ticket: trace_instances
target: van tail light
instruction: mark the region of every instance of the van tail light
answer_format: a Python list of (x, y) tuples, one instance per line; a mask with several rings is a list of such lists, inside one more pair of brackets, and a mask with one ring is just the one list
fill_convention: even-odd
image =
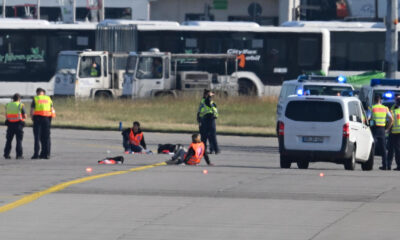
[(280, 121), (279, 120), (278, 127), (278, 135), (280, 136), (284, 136), (284, 123)]
[(347, 124), (344, 124), (343, 129), (343, 137), (345, 138), (349, 138), (350, 134), (350, 130), (349, 123), (345, 123)]

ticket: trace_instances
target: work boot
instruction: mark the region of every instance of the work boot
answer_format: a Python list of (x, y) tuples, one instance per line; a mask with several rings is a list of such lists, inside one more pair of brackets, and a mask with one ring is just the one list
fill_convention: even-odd
[(23, 159), (25, 158), (21, 155), (19, 156), (17, 156), (16, 159)]
[(10, 159), (12, 158), (8, 155), (4, 155), (4, 158), (6, 159)]
[(34, 155), (30, 158), (33, 160), (35, 160), (39, 159), (39, 156), (38, 155)]

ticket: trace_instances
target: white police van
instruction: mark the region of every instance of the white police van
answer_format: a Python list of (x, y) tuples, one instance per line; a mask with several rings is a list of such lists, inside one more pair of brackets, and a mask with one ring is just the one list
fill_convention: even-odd
[(336, 95), (345, 96), (352, 96), (354, 92), (354, 89), (352, 85), (346, 83), (347, 78), (343, 76), (331, 77), (320, 76), (310, 75), (301, 75), (295, 80), (291, 80), (285, 81), (282, 85), (281, 91), (279, 96), (277, 108), (277, 122), (281, 119), (282, 115), (283, 104), (289, 96), (294, 95), (300, 96), (307, 95), (311, 95), (338, 96)]
[(362, 86), (360, 90), (359, 97), (363, 105), (364, 109), (367, 109), (373, 105), (374, 96), (379, 94), (382, 98), (382, 103), (390, 108), (394, 104), (396, 95), (400, 95), (400, 79), (372, 79), (369, 85)]
[(322, 161), (343, 164), (346, 170), (354, 170), (356, 162), (360, 162), (363, 170), (372, 170), (374, 162), (374, 140), (366, 119), (365, 113), (359, 99), (354, 97), (326, 96), (289, 96), (282, 105), (282, 116), (278, 124), (278, 133), (280, 157), (280, 164), (281, 168), (290, 168), (292, 162), (296, 162), (299, 168), (303, 169), (307, 169), (310, 162), (315, 162)]

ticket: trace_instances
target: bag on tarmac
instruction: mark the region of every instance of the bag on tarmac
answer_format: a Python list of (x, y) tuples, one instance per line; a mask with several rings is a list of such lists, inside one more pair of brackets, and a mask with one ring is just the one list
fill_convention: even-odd
[(181, 144), (159, 144), (158, 147), (158, 151), (157, 149), (158, 154), (165, 154), (174, 153), (181, 148)]
[(118, 156), (116, 157), (106, 158), (98, 161), (98, 164), (123, 164), (124, 162), (124, 157), (122, 156)]

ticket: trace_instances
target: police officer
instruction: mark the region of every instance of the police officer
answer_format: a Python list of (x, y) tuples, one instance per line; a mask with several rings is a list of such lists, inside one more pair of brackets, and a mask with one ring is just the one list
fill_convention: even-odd
[(33, 99), (31, 106), (31, 115), (33, 122), (34, 144), (34, 153), (31, 159), (50, 159), (50, 143), (50, 129), (51, 127), (50, 120), (52, 116), (53, 109), (53, 105), (52, 101), (50, 97), (45, 95), (45, 90), (39, 87), (36, 91), (37, 95)]
[[(394, 153), (394, 143), (393, 145), (394, 138), (394, 134), (390, 131), (387, 143), (387, 147), (388, 151), (387, 156), (387, 160), (390, 166), (393, 161)], [(394, 113), (394, 110), (398, 107), (400, 107), (400, 95), (396, 93), (395, 98), (395, 103), (391, 106), (390, 110), (392, 115), (395, 121)], [(397, 166), (400, 166), (400, 163), (397, 163), (396, 161)]]
[(11, 102), (6, 105), (6, 125), (8, 126), (7, 131), (6, 138), (6, 142), (4, 150), (4, 159), (10, 159), (10, 154), (12, 146), (12, 141), (15, 134), (16, 138), (16, 159), (23, 159), (23, 150), (22, 146), (23, 134), (23, 128), (25, 124), (26, 114), (24, 104), (20, 102), (21, 98), (19, 93), (14, 94)]
[(201, 101), (198, 112), (198, 116), (199, 126), (201, 136), (201, 140), (207, 147), (207, 138), (210, 145), (210, 153), (214, 153), (216, 154), (221, 153), (217, 142), (216, 133), (216, 120), (218, 117), (218, 112), (217, 107), (212, 98), (215, 94), (209, 90), (205, 89), (203, 94), (203, 98)]
[[(386, 145), (386, 129), (390, 129), (393, 122), (393, 118), (388, 108), (382, 104), (380, 95), (375, 95), (374, 100), (374, 104), (369, 110), (368, 114), (371, 121), (371, 130), (374, 137), (375, 145), (381, 150), (382, 162), (382, 166), (378, 169), (385, 170), (390, 170), (390, 166), (387, 160)], [(388, 119), (390, 121), (386, 124)]]
[[(394, 104), (394, 108), (392, 108), (392, 113), (394, 120), (393, 124), (389, 138), (390, 138), (389, 144), (389, 150), (392, 149), (392, 153), (394, 150), (396, 163), (397, 167), (394, 169), (398, 171), (400, 170), (400, 97), (396, 97), (396, 103)], [(392, 162), (393, 156), (393, 152), (391, 157), (391, 159), (389, 155), (388, 157), (389, 169), (390, 167)]]

